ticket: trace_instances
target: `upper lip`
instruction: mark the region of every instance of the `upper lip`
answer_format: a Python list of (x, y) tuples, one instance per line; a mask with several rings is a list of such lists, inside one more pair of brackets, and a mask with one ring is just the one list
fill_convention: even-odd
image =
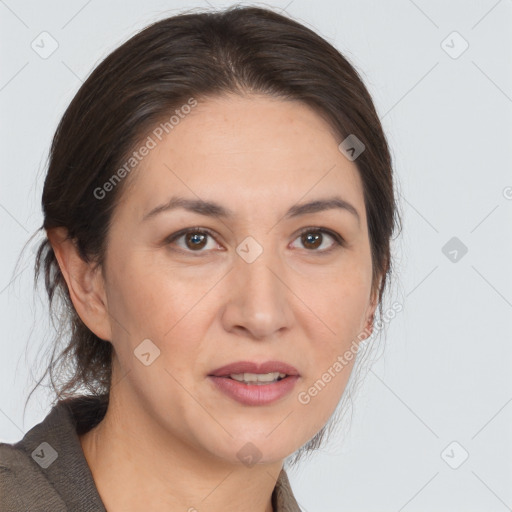
[(221, 367), (215, 370), (208, 375), (213, 376), (222, 377), (234, 374), (248, 373), (263, 374), (275, 372), (283, 373), (287, 375), (299, 375), (297, 369), (286, 363), (279, 361), (269, 361), (261, 363), (257, 363), (249, 361), (239, 361)]

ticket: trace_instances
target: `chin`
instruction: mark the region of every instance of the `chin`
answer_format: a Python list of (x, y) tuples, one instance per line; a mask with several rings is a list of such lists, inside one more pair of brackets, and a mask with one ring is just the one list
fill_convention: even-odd
[(309, 439), (295, 439), (291, 436), (298, 434), (287, 429), (284, 429), (279, 432), (279, 422), (263, 432), (261, 430), (252, 432), (247, 430), (242, 434), (237, 435), (231, 430), (232, 437), (226, 435), (221, 442), (215, 444), (215, 446), (209, 446), (210, 451), (219, 457), (232, 463), (245, 465), (251, 467), (256, 464), (274, 464), (280, 462), (293, 453)]

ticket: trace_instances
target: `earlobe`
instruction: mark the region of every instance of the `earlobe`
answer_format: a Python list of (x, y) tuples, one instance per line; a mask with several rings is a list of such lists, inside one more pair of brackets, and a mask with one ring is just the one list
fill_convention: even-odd
[(369, 318), (368, 318), (366, 330), (368, 333), (368, 339), (373, 334), (374, 324), (374, 308), (373, 310)]
[(74, 240), (67, 238), (67, 230), (63, 226), (47, 230), (47, 235), (56, 257), (61, 272), (66, 282), (73, 305), (77, 313), (86, 326), (101, 339), (111, 341), (111, 328), (109, 319), (107, 298), (102, 274), (99, 266), (95, 266), (93, 262), (87, 263), (81, 257)]
[[(373, 333), (375, 316), (375, 312), (377, 308), (378, 304), (378, 292), (379, 288), (378, 288), (372, 292), (369, 307), (367, 311), (366, 318), (366, 322), (364, 332), (367, 333), (366, 339), (370, 337)], [(379, 283), (380, 286), (380, 280)]]

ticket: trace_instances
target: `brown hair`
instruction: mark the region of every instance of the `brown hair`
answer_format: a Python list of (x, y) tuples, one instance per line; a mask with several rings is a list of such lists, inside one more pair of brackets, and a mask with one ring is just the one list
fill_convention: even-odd
[[(373, 268), (373, 290), (377, 290), (380, 309), (387, 276), (391, 272), (390, 241), (397, 220), (390, 151), (371, 98), (356, 70), (334, 47), (310, 29), (291, 19), (267, 9), (235, 5), (222, 11), (186, 13), (160, 20), (145, 28), (108, 55), (93, 71), (77, 92), (64, 114), (53, 138), (42, 198), (44, 221), (40, 230), (64, 226), (84, 260), (102, 266), (105, 253), (105, 242), (113, 212), (126, 185), (124, 179), (99, 201), (94, 192), (111, 178), (151, 129), (192, 97), (198, 99), (229, 93), (243, 94), (254, 93), (303, 102), (311, 107), (328, 122), (341, 141), (353, 133), (366, 147), (355, 161), (363, 183)], [(53, 345), (50, 364), (36, 386), (48, 373), (58, 400), (76, 396), (79, 387), (96, 396), (110, 392), (112, 344), (99, 338), (87, 328), (75, 311), (64, 279), (49, 241), (45, 238), (38, 248), (35, 263), (35, 285), (43, 267), (50, 312), (57, 318), (59, 340), (67, 329), (66, 345), (56, 359), (57, 344)], [(300, 449), (298, 455), (318, 447), (325, 431), (325, 426), (310, 442)], [(62, 301), (60, 310), (54, 306), (55, 297)], [(55, 374), (63, 382), (55, 382)]]

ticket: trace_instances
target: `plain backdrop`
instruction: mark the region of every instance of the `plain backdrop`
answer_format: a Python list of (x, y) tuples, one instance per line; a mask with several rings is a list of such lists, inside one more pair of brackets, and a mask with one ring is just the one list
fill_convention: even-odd
[[(512, 0), (451, 1), (400, 0), (374, 1), (285, 0), (262, 4), (284, 12), (318, 32), (341, 51), (359, 71), (373, 98), (391, 147), (404, 224), (402, 235), (394, 243), (396, 277), (388, 301), (398, 300), (404, 308), (388, 325), (383, 354), (364, 376), (350, 429), (332, 438), (328, 446), (288, 475), (299, 503), (305, 512), (449, 511), (486, 512), (511, 510), (512, 504), (512, 270)], [(32, 290), (33, 243), (15, 269), (23, 245), (42, 223), (40, 202), (48, 149), (58, 121), (84, 79), (105, 56), (147, 24), (185, 9), (210, 7), (206, 2), (148, 1), (2, 1), (0, 5), (0, 215), (1, 237), (0, 270), (0, 441), (16, 442), (49, 412), (50, 395), (42, 388), (33, 396), (23, 417), (23, 405), (40, 371), (42, 343), (48, 344), (49, 323), (43, 295), (35, 299)], [(49, 56), (33, 49), (40, 37), (46, 38)], [(212, 1), (214, 7), (231, 5)]]

